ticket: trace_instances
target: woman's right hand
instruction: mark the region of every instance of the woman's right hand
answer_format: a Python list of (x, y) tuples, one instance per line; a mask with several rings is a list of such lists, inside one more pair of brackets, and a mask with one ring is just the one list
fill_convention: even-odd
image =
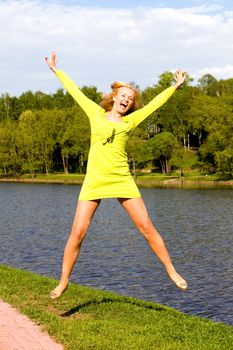
[(45, 61), (46, 61), (50, 69), (55, 73), (57, 69), (56, 66), (57, 60), (57, 56), (55, 52), (52, 52), (51, 56), (49, 57), (51, 58), (45, 57)]

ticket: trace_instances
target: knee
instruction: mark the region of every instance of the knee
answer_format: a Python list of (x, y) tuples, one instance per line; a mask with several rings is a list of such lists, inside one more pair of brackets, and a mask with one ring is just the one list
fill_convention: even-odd
[(156, 245), (161, 246), (165, 245), (164, 244), (164, 242), (161, 236), (153, 225), (148, 217), (141, 221), (136, 224), (136, 225), (138, 229), (141, 233), (147, 242), (150, 244), (156, 243)]
[(88, 227), (86, 226), (81, 226), (77, 227), (73, 227), (71, 233), (70, 237), (74, 243), (74, 244), (81, 245), (86, 235)]
[(142, 220), (137, 223), (136, 225), (138, 229), (143, 235), (147, 240), (148, 240), (153, 232), (151, 231), (153, 231), (153, 227), (151, 222), (149, 218), (146, 218)]

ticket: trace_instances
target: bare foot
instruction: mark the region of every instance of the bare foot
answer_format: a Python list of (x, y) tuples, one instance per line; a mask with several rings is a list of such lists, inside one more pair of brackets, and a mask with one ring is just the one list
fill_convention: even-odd
[(68, 282), (66, 285), (62, 284), (59, 284), (55, 289), (51, 291), (50, 296), (51, 299), (56, 299), (60, 298), (60, 296), (64, 293), (68, 286)]
[(176, 287), (182, 290), (186, 290), (188, 286), (186, 281), (174, 270), (173, 272), (169, 272), (168, 275), (173, 282), (175, 283)]

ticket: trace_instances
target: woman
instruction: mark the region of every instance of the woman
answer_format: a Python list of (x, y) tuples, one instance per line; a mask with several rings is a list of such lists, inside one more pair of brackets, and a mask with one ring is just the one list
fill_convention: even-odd
[(183, 290), (187, 289), (187, 283), (176, 271), (172, 263), (163, 240), (151, 222), (139, 191), (129, 171), (125, 149), (125, 145), (133, 129), (147, 117), (167, 101), (185, 80), (185, 75), (180, 69), (175, 76), (176, 83), (157, 96), (148, 104), (140, 109), (140, 93), (129, 84), (118, 82), (112, 84), (112, 93), (106, 96), (99, 106), (85, 96), (74, 82), (63, 72), (56, 68), (57, 55), (53, 52), (51, 57), (45, 59), (49, 67), (56, 75), (63, 85), (88, 116), (91, 127), (91, 144), (88, 159), (87, 173), (80, 193), (77, 207), (71, 232), (64, 251), (61, 279), (58, 285), (50, 294), (51, 299), (57, 299), (66, 290), (71, 272), (80, 252), (81, 245), (89, 227), (92, 218), (100, 203), (102, 198), (118, 198), (119, 202), (128, 213), (136, 227), (146, 240), (153, 251), (163, 264), (168, 275), (178, 288)]

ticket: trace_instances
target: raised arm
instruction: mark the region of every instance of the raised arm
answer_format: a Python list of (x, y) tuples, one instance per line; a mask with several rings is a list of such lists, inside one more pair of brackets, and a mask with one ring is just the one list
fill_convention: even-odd
[(88, 98), (80, 89), (76, 84), (76, 83), (69, 78), (62, 70), (58, 70), (56, 66), (57, 62), (57, 56), (55, 52), (52, 52), (52, 53), (50, 57), (51, 58), (45, 57), (45, 61), (46, 61), (49, 67), (56, 75), (61, 82), (64, 87), (67, 91), (81, 107), (90, 119), (98, 112), (103, 109), (100, 106), (93, 101)]
[(174, 75), (175, 79), (175, 85), (171, 86), (159, 94), (150, 102), (142, 108), (130, 114), (125, 118), (128, 118), (133, 125), (133, 129), (160, 107), (167, 102), (167, 101), (173, 94), (183, 83), (185, 81), (186, 75), (182, 70), (178, 70)]

